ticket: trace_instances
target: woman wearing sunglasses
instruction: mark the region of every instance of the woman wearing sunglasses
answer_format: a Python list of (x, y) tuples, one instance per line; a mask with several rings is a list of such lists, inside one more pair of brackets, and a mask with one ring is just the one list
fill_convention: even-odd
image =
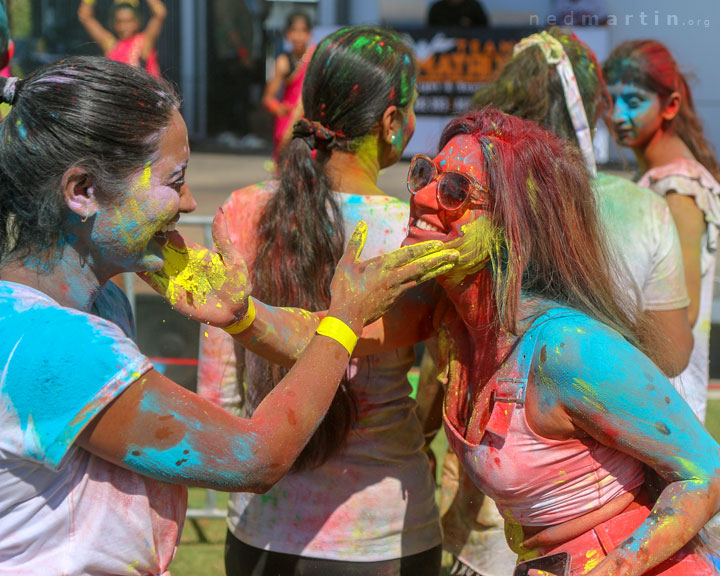
[[(455, 268), (438, 280), (444, 291), (436, 299), (407, 295), (386, 317), (366, 328), (355, 352), (358, 356), (438, 334), (439, 370), (446, 385), (443, 418), (448, 441), (475, 485), (495, 500), (505, 519), (508, 542), (521, 561), (559, 553), (556, 568), (573, 576), (708, 575), (714, 571), (694, 550), (699, 531), (718, 510), (720, 495), (720, 449), (667, 379), (644, 352), (647, 323), (616, 282), (584, 162), (577, 149), (533, 123), (488, 109), (451, 121), (441, 137), (439, 154), (433, 158), (415, 158), (407, 182), (412, 195), (407, 244), (431, 239), (446, 241), (461, 253)], [(653, 469), (665, 483), (657, 498), (645, 491), (645, 465)], [(295, 311), (295, 332), (307, 339), (314, 324)], [(279, 351), (284, 346), (278, 338), (273, 346)]]
[[(440, 342), (439, 364), (447, 383), (443, 417), (449, 442), (473, 482), (496, 502), (505, 519), (508, 542), (521, 560), (566, 552), (571, 575), (712, 574), (712, 569), (688, 544), (717, 510), (720, 492), (718, 447), (668, 380), (643, 352), (647, 322), (616, 282), (595, 211), (595, 203), (580, 153), (535, 125), (488, 109), (450, 122), (440, 141), (441, 152), (434, 159), (416, 158), (407, 181), (412, 195), (408, 242), (436, 239), (448, 241), (464, 235), (474, 239), (475, 264), (464, 256), (465, 264), (439, 280), (446, 294), (436, 310), (434, 323)], [(644, 490), (644, 464), (654, 469), (667, 484), (655, 501)], [(383, 333), (388, 340), (391, 326), (384, 322)]]
[[(693, 337), (687, 317), (688, 303), (680, 243), (667, 203), (656, 195), (624, 178), (596, 171), (591, 137), (598, 119), (611, 105), (600, 67), (592, 51), (567, 30), (552, 27), (547, 31), (531, 35), (516, 45), (513, 57), (494, 81), (481, 88), (474, 96), (473, 105), (479, 109), (490, 105), (515, 116), (534, 121), (580, 148), (587, 167), (593, 176), (592, 182), (601, 218), (620, 273), (619, 282), (630, 297), (637, 301), (651, 329), (646, 332), (653, 361), (670, 377), (679, 374), (688, 363), (693, 344)], [(444, 546), (458, 557), (460, 562), (472, 566), (479, 574), (507, 548), (499, 537), (496, 541), (500, 551), (488, 545), (494, 534), (486, 519), (492, 506), (488, 501), (483, 504), (483, 523), (467, 517), (468, 502), (483, 497), (461, 480), (452, 480), (458, 473), (452, 468), (453, 458), (447, 458), (443, 467), (443, 490), (446, 494), (459, 484), (460, 488), (447, 514), (443, 516)], [(421, 405), (432, 403), (419, 394), (417, 402)]]
[[(364, 27), (350, 27), (334, 33), (320, 43), (307, 67), (302, 97), (305, 116), (295, 127), (278, 180), (234, 192), (224, 205), (232, 240), (250, 264), (254, 293), (270, 304), (320, 310), (328, 307), (330, 275), (357, 220), (367, 221), (370, 235), (364, 254), (380, 254), (399, 247), (407, 233), (408, 205), (384, 194), (377, 186), (378, 171), (397, 162), (414, 131), (415, 61), (408, 46), (392, 32)], [(228, 575), (243, 574), (391, 574), (436, 575), (440, 572), (441, 537), (432, 479), (407, 375), (415, 355), (408, 344), (353, 361), (325, 419), (294, 466), (293, 471), (265, 495), (238, 494), (230, 497), (225, 565)], [(239, 402), (251, 413), (284, 375), (284, 371), (236, 348), (232, 338), (217, 330), (209, 330), (203, 341), (198, 383), (201, 393), (228, 407)]]

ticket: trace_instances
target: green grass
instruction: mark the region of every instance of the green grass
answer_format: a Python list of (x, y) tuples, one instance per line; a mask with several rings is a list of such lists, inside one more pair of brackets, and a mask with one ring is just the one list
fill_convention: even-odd
[[(171, 568), (172, 576), (224, 576), (224, 544), (226, 529), (225, 521), (216, 519), (209, 520), (199, 519), (198, 524), (208, 540), (207, 544), (200, 541), (199, 535), (190, 521), (186, 521), (179, 549)], [(706, 423), (707, 428), (716, 440), (720, 441), (720, 400), (711, 400), (708, 404)], [(433, 442), (433, 449), (438, 459), (438, 473), (442, 466), (442, 460), (447, 449), (447, 441), (444, 434), (439, 434)], [(205, 491), (200, 489), (190, 489), (189, 504), (191, 508), (201, 508), (204, 503)], [(217, 507), (223, 509), (228, 499), (227, 494), (218, 493)], [(448, 574), (448, 558), (444, 557), (443, 574)]]

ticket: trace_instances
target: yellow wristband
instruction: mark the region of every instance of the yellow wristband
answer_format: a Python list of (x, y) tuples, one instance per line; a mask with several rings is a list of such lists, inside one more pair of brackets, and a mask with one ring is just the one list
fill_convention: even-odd
[(317, 328), (316, 333), (320, 335), (324, 335), (337, 341), (347, 350), (351, 357), (358, 338), (354, 331), (346, 324), (342, 321), (336, 318), (329, 316), (325, 316), (320, 322)]
[(230, 325), (223, 328), (228, 334), (235, 335), (245, 331), (254, 321), (256, 314), (255, 307), (252, 298), (248, 298), (248, 308), (244, 317), (240, 320)]

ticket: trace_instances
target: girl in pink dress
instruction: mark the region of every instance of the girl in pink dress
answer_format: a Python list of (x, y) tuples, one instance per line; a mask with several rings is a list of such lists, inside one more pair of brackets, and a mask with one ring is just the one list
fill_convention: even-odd
[[(285, 37), (292, 47), (290, 52), (280, 54), (276, 59), (274, 77), (267, 83), (263, 99), (263, 106), (276, 117), (273, 138), (274, 159), (278, 158), (289, 137), (289, 132), (295, 122), (302, 114), (296, 114), (300, 101), (304, 76), (312, 53), (311, 40), (311, 21), (305, 13), (298, 12), (291, 14), (288, 18), (285, 33)], [(282, 87), (283, 93), (281, 101), (277, 98), (277, 94)]]
[(153, 76), (160, 77), (160, 70), (155, 45), (160, 34), (167, 12), (166, 8), (162, 0), (148, 0), (152, 15), (144, 30), (140, 30), (139, 0), (115, 0), (113, 11), (113, 33), (103, 27), (94, 15), (95, 0), (82, 0), (78, 10), (78, 17), (88, 33), (101, 48), (107, 58), (144, 69)]

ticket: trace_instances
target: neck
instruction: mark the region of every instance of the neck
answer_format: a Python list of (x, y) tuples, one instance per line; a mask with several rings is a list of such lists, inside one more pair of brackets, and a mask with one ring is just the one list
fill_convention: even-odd
[(341, 151), (333, 151), (326, 165), (326, 173), (332, 190), (350, 194), (369, 195), (384, 195), (377, 185), (378, 176), (381, 166), (376, 138), (368, 137), (366, 141), (362, 142), (357, 152), (353, 153)]
[(680, 158), (694, 159), (693, 155), (685, 143), (673, 132), (659, 129), (645, 145), (633, 149), (642, 174), (651, 169), (659, 167), (670, 163)]
[(80, 256), (76, 250), (70, 246), (66, 246), (60, 259), (52, 265), (45, 264), (45, 261), (37, 257), (28, 257), (22, 262), (8, 262), (0, 272), (0, 279), (13, 282), (31, 287), (40, 291), (54, 299), (62, 306), (89, 312), (95, 299), (106, 281), (99, 279), (94, 270), (86, 263), (82, 261)]
[(493, 295), (494, 283), (490, 265), (480, 271), (467, 276), (458, 284), (453, 286), (443, 285), (444, 289), (460, 317), (471, 332), (485, 333), (496, 325), (497, 321)]

